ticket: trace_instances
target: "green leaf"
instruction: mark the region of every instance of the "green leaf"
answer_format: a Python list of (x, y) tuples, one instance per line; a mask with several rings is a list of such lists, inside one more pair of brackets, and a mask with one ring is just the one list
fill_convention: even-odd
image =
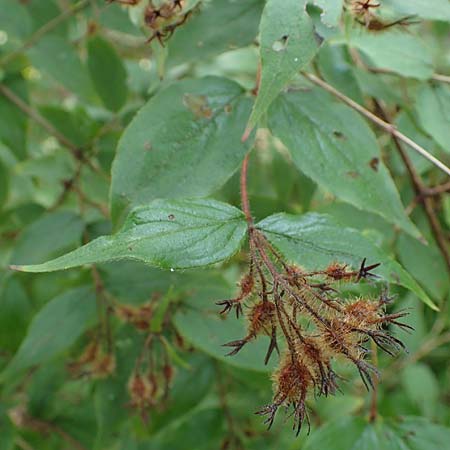
[(216, 77), (208, 77), (203, 79), (187, 80), (176, 83), (159, 93), (142, 108), (125, 131), (119, 143), (112, 171), (111, 209), (114, 221), (118, 222), (131, 206), (143, 204), (156, 198), (200, 197), (208, 195), (222, 186), (238, 167), (248, 149), (240, 140), (251, 103), (240, 86), (232, 81)]
[(423, 363), (417, 363), (408, 366), (402, 371), (401, 378), (406, 394), (414, 404), (416, 404), (422, 414), (428, 418), (432, 418), (435, 416), (439, 399), (439, 384), (436, 377), (431, 369)]
[(95, 315), (96, 307), (95, 296), (91, 288), (84, 287), (70, 290), (50, 301), (34, 318), (28, 330), (27, 334), (18, 351), (5, 370), (1, 375), (2, 378), (9, 377), (17, 372), (37, 364), (45, 363), (59, 353), (67, 349), (84, 331), (90, 320)]
[(148, 205), (134, 209), (130, 214), (121, 230), (114, 235), (100, 237), (80, 248), (59, 258), (37, 265), (15, 266), (14, 269), (29, 272), (46, 272), (66, 269), (82, 265), (124, 259), (136, 259), (156, 267), (175, 269), (180, 269), (205, 266), (224, 261), (238, 251), (246, 232), (246, 224), (242, 212), (230, 205), (212, 200), (183, 200), (175, 201), (156, 200)]
[[(28, 120), (24, 113), (15, 106), (12, 102), (2, 95), (0, 95), (0, 142), (2, 142), (13, 151), (14, 155), (20, 160), (25, 159), (27, 152), (27, 128)], [(28, 98), (27, 85), (21, 76), (15, 75), (6, 78), (3, 82), (5, 85), (24, 101), (28, 103)]]
[(317, 56), (316, 60), (319, 71), (323, 79), (340, 91), (360, 104), (364, 104), (363, 96), (352, 66), (349, 60), (347, 47), (342, 45), (333, 45), (325, 44), (320, 50)]
[(104, 105), (110, 110), (115, 112), (121, 109), (125, 103), (127, 98), (127, 73), (122, 61), (113, 47), (105, 40), (98, 36), (91, 38), (88, 42), (88, 68), (95, 87)]
[(33, 65), (41, 71), (49, 75), (56, 81), (78, 96), (85, 100), (90, 101), (96, 98), (94, 89), (87, 70), (81, 61), (73, 46), (65, 39), (55, 35), (52, 36), (44, 36), (41, 40), (28, 50), (28, 54)]
[(257, 227), (262, 230), (271, 242), (291, 261), (309, 270), (323, 268), (332, 262), (346, 263), (355, 269), (359, 268), (361, 262), (365, 257), (370, 264), (382, 263), (376, 270), (376, 274), (386, 281), (404, 286), (419, 296), (426, 304), (436, 310), (436, 307), (416, 281), (398, 264), (357, 231), (351, 228), (346, 228), (334, 221), (327, 215), (312, 213), (301, 215), (292, 215), (281, 213), (269, 217), (258, 223)]
[(182, 305), (174, 316), (174, 323), (179, 333), (191, 344), (196, 348), (213, 357), (235, 367), (261, 372), (272, 371), (277, 359), (274, 355), (268, 365), (263, 365), (267, 350), (270, 341), (264, 337), (260, 337), (247, 345), (237, 354), (231, 357), (225, 355), (230, 351), (222, 345), (233, 340), (240, 339), (247, 335), (245, 320), (238, 320), (231, 315), (225, 319), (219, 313), (219, 308), (214, 302), (233, 297), (237, 293), (221, 276), (201, 273), (189, 289), (189, 295), (183, 299)]
[(177, 30), (169, 45), (169, 55), (168, 64), (175, 65), (207, 58), (211, 56), (216, 56), (225, 51), (249, 45), (256, 37), (258, 30), (258, 26), (264, 2), (260, 0), (214, 0), (203, 5), (199, 13), (194, 15), (184, 26)]
[(444, 258), (433, 240), (428, 244), (424, 244), (416, 240), (404, 235), (400, 235), (396, 243), (396, 249), (399, 260), (402, 264), (409, 272), (414, 274), (415, 278), (422, 284), (431, 297), (437, 301), (441, 301), (450, 290), (450, 280)]
[(31, 32), (32, 24), (32, 20), (25, 7), (19, 2), (15, 0), (0, 0), (0, 11), (2, 11), (0, 18), (0, 30), (6, 31), (8, 39), (12, 41), (13, 44), (16, 44), (22, 40)]
[(340, 18), (342, 14), (343, 8), (343, 0), (309, 0), (309, 2), (321, 8), (322, 12), (320, 17), (322, 22), (329, 27), (334, 27), (338, 26)]
[(263, 12), (260, 27), (261, 80), (256, 100), (249, 120), (244, 138), (247, 137), (278, 94), (294, 77), (297, 73), (309, 63), (319, 48), (321, 39), (315, 35), (312, 22), (306, 11), (304, 0), (285, 0), (281, 2), (277, 0), (268, 0)]
[(24, 287), (16, 276), (10, 276), (5, 280), (3, 285), (0, 290), (0, 348), (12, 352), (16, 351), (25, 334), (31, 311), (31, 304)]
[(281, 139), (290, 151), (295, 165), (310, 178), (339, 198), (361, 209), (379, 214), (389, 222), (397, 225), (414, 237), (421, 235), (406, 215), (394, 183), (382, 161), (379, 148), (375, 136), (364, 120), (347, 106), (335, 102), (331, 97), (316, 90), (308, 92), (291, 92), (280, 96), (270, 110), (269, 126), (273, 134)]
[(435, 424), (424, 418), (416, 417), (406, 417), (396, 425), (396, 432), (405, 439), (404, 441), (408, 449), (413, 450), (442, 450), (448, 446), (448, 442), (450, 442), (450, 428)]
[(313, 432), (307, 441), (304, 450), (320, 449), (325, 450), (400, 450), (441, 450), (445, 448), (450, 438), (450, 429), (432, 423), (425, 419), (414, 417), (403, 417), (398, 423), (391, 420), (381, 421), (371, 424), (360, 418), (347, 417), (342, 419), (326, 424)]
[(350, 39), (350, 46), (355, 47), (363, 52), (370, 60), (375, 68), (389, 70), (405, 77), (409, 77), (424, 80), (431, 78), (433, 71), (433, 63), (431, 53), (424, 44), (421, 39), (413, 35), (394, 31), (385, 31), (382, 33), (369, 33), (365, 32), (355, 33)]
[(39, 110), (44, 117), (60, 132), (73, 143), (77, 146), (81, 148), (88, 146), (93, 139), (100, 126), (88, 115), (84, 109), (79, 108), (69, 111), (57, 106), (46, 105)]
[(70, 212), (55, 212), (44, 215), (24, 229), (17, 242), (11, 257), (12, 264), (32, 263), (39, 263), (64, 252), (69, 250), (80, 243), (84, 225), (80, 217)]
[(402, 0), (383, 0), (383, 6), (393, 8), (397, 13), (408, 15), (415, 15), (421, 18), (425, 19), (450, 22), (450, 3), (446, 0), (410, 0), (406, 1)]
[(7, 169), (0, 159), (0, 211), (2, 210), (7, 200), (9, 191), (9, 174)]
[(431, 86), (429, 85), (423, 86), (418, 95), (416, 103), (416, 111), (420, 122), (424, 130), (433, 137), (434, 140), (448, 153), (450, 153), (450, 91), (449, 87), (442, 85)]
[[(184, 416), (194, 409), (205, 396), (211, 388), (211, 384), (215, 379), (216, 371), (212, 360), (201, 353), (194, 352), (190, 355), (182, 355), (187, 358), (188, 368), (176, 368), (176, 374), (169, 398), (169, 403), (167, 408), (164, 412), (154, 411), (151, 417), (151, 426), (152, 432), (158, 432), (165, 427)], [(189, 389), (185, 388), (189, 385)]]

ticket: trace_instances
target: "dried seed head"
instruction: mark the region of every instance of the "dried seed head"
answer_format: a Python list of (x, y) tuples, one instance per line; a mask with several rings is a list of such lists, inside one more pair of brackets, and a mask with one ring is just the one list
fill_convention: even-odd
[(380, 313), (380, 306), (379, 302), (377, 302), (365, 299), (358, 299), (349, 303), (345, 306), (346, 320), (347, 322), (356, 328), (367, 327), (373, 327), (378, 325), (382, 316), (382, 310)]
[(136, 306), (120, 304), (116, 304), (114, 308), (114, 312), (118, 318), (124, 322), (128, 323), (132, 325), (139, 330), (144, 331), (148, 329), (153, 315), (153, 303), (147, 303), (138, 307)]
[(293, 427), (299, 433), (305, 420), (309, 423), (305, 402), (307, 394), (313, 388), (314, 384), (313, 377), (307, 366), (297, 360), (293, 360), (291, 353), (286, 353), (283, 357), (279, 368), (273, 376), (275, 395), (274, 393), (273, 403), (262, 408), (257, 414), (267, 416), (265, 422), (270, 429), (272, 425), (279, 407), (283, 405), (292, 409)]
[(250, 272), (243, 276), (239, 284), (241, 290), (240, 295), (241, 299), (243, 299), (251, 294), (252, 291), (254, 286), (254, 281), (253, 274)]
[(332, 279), (337, 281), (342, 280), (349, 280), (353, 277), (353, 273), (347, 271), (347, 267), (348, 267), (346, 264), (332, 263), (325, 270), (325, 272), (326, 276)]
[(261, 334), (271, 335), (271, 330), (275, 323), (276, 319), (276, 311), (275, 306), (272, 302), (268, 301), (261, 301), (252, 307), (247, 317), (248, 321), (248, 334), (254, 336)]
[(128, 382), (128, 389), (131, 400), (131, 406), (140, 410), (147, 407), (151, 404), (152, 394), (152, 389), (148, 380), (148, 379), (137, 372), (133, 372)]
[(116, 360), (113, 354), (104, 354), (99, 356), (93, 364), (92, 371), (92, 377), (98, 379), (106, 378), (114, 372), (116, 368)]

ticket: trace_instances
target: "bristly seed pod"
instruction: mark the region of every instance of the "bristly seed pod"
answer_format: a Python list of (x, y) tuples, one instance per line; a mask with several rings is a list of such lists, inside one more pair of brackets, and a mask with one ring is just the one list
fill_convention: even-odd
[(360, 298), (350, 300), (339, 294), (339, 286), (346, 283), (358, 283), (365, 279), (370, 282), (379, 277), (373, 272), (380, 264), (366, 265), (365, 257), (356, 271), (347, 264), (335, 262), (324, 269), (309, 272), (301, 268), (286, 264), (278, 253), (258, 230), (252, 229), (251, 237), (252, 241), (251, 250), (257, 248), (251, 256), (250, 272), (241, 279), (239, 295), (235, 299), (218, 302), (224, 308), (221, 313), (227, 312), (235, 306), (239, 317), (244, 298), (249, 309), (246, 315), (247, 323), (247, 336), (223, 345), (232, 348), (228, 355), (235, 355), (250, 341), (261, 335), (267, 335), (271, 339), (265, 362), (267, 363), (274, 349), (278, 350), (277, 339), (285, 340), (285, 350), (280, 358), (279, 366), (273, 375), (274, 385), (273, 402), (256, 413), (267, 416), (265, 422), (270, 428), (281, 405), (291, 409), (295, 430), (299, 433), (304, 421), (309, 423), (305, 398), (310, 394), (328, 396), (336, 393), (339, 389), (337, 381), (340, 377), (333, 370), (332, 361), (337, 358), (345, 359), (355, 366), (365, 387), (373, 387), (373, 377), (378, 377), (378, 369), (365, 360), (369, 352), (365, 347), (368, 340), (372, 340), (379, 348), (391, 355), (404, 348), (402, 342), (382, 328), (390, 324), (409, 330), (410, 326), (397, 320), (405, 316), (405, 311), (386, 315), (385, 306), (391, 299), (384, 293), (378, 299)]

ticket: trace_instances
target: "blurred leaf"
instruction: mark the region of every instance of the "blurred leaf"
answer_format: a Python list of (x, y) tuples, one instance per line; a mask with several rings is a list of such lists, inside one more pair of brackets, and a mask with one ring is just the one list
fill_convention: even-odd
[(448, 153), (450, 153), (450, 88), (441, 84), (434, 86), (426, 85), (421, 88), (418, 95), (416, 105), (416, 109), (419, 120), (425, 131)]
[(340, 18), (342, 14), (344, 0), (308, 0), (308, 2), (320, 7), (322, 11), (321, 16), (321, 21), (329, 27), (334, 27), (338, 25)]
[(90, 117), (88, 115), (83, 109), (79, 108), (69, 111), (57, 106), (46, 105), (46, 106), (39, 108), (41, 113), (56, 129), (77, 146), (81, 148), (87, 146), (94, 137), (99, 128), (99, 124)]
[(42, 262), (72, 248), (80, 243), (84, 225), (80, 217), (73, 213), (69, 212), (53, 212), (44, 215), (24, 229), (17, 242), (11, 257), (11, 264), (20, 264), (26, 262), (32, 264)]
[(170, 393), (170, 396), (165, 411), (159, 412), (153, 411), (150, 421), (152, 433), (158, 433), (164, 428), (187, 414), (200, 404), (211, 388), (212, 384), (215, 379), (216, 372), (211, 360), (203, 355), (195, 353), (191, 355), (182, 355), (187, 357), (186, 362), (189, 364), (189, 368), (181, 368), (175, 369), (176, 373)]
[(325, 425), (314, 431), (306, 443), (304, 450), (310, 450), (319, 448), (323, 450), (335, 450), (339, 449), (352, 450), (443, 450), (450, 437), (450, 429), (435, 425), (425, 419), (411, 417), (407, 417), (397, 423), (389, 421), (370, 424), (359, 418), (348, 417)]
[(0, 159), (0, 211), (3, 209), (8, 197), (9, 185), (9, 174), (7, 169), (4, 165)]
[(225, 51), (246, 46), (252, 43), (258, 32), (258, 26), (264, 2), (260, 0), (213, 0), (202, 5), (200, 12), (193, 15), (186, 25), (178, 29), (170, 41), (168, 64), (176, 65), (217, 55)]
[(404, 386), (406, 394), (418, 407), (423, 415), (429, 418), (433, 418), (436, 414), (436, 408), (439, 397), (439, 385), (435, 375), (429, 367), (422, 363), (415, 363), (404, 368), (402, 372), (402, 385)]
[(327, 82), (358, 103), (363, 104), (363, 97), (351, 64), (348, 60), (347, 55), (347, 50), (345, 46), (330, 45), (328, 44), (321, 47), (316, 59), (320, 73)]
[[(166, 429), (156, 437), (144, 441), (137, 445), (136, 450), (184, 450), (188, 449), (205, 450), (220, 448), (220, 439), (222, 435), (223, 413), (221, 409), (211, 408), (205, 408), (194, 412), (192, 415), (187, 416), (180, 422), (175, 422), (171, 427)], [(133, 449), (131, 440), (129, 439), (122, 443), (122, 448)]]
[(42, 264), (15, 267), (18, 271), (45, 272), (66, 269), (82, 265), (124, 259), (140, 260), (156, 267), (176, 269), (206, 266), (226, 260), (239, 250), (246, 231), (246, 226), (242, 212), (230, 205), (211, 200), (186, 200), (172, 201), (156, 200), (148, 205), (134, 209), (130, 214), (121, 230), (116, 235), (100, 237), (80, 248), (61, 257)]
[(268, 366), (263, 365), (269, 343), (268, 339), (261, 337), (245, 346), (239, 353), (231, 357), (225, 355), (230, 351), (222, 345), (233, 340), (242, 338), (247, 334), (243, 317), (239, 321), (231, 315), (225, 318), (219, 314), (220, 309), (214, 302), (233, 297), (234, 293), (229, 284), (220, 276), (213, 276), (207, 274), (198, 277), (197, 282), (193, 283), (187, 298), (183, 299), (183, 305), (176, 314), (174, 318), (175, 324), (180, 334), (196, 348), (215, 358), (233, 366), (254, 371), (266, 372), (272, 370), (277, 358), (273, 356)]
[(408, 15), (415, 15), (423, 19), (426, 19), (450, 22), (450, 3), (446, 0), (410, 0), (406, 1), (402, 0), (384, 0), (383, 5), (384, 6), (393, 8), (397, 13)]
[(2, 437), (0, 440), (0, 450), (13, 450), (15, 447), (15, 431), (13, 425), (9, 419), (7, 413), (6, 408), (2, 405), (0, 408), (0, 434)]
[(113, 219), (117, 223), (129, 207), (145, 203), (157, 198), (171, 198), (205, 196), (221, 187), (239, 166), (248, 148), (240, 142), (244, 124), (250, 110), (250, 100), (244, 96), (242, 88), (232, 81), (215, 77), (208, 77), (203, 79), (187, 80), (175, 83), (152, 98), (139, 112), (125, 131), (119, 143), (112, 171), (111, 203)]
[[(26, 2), (26, 7), (32, 19), (34, 31), (40, 28), (61, 14), (61, 12), (57, 5), (55, 4), (55, 0), (46, 0), (42, 1), (30, 1)], [(63, 21), (60, 25), (50, 32), (59, 34), (65, 36), (67, 31), (67, 23)]]
[(424, 80), (431, 78), (433, 71), (433, 66), (430, 52), (424, 44), (418, 37), (411, 34), (402, 33), (395, 31), (385, 31), (381, 33), (355, 33), (350, 40), (350, 45), (360, 50), (369, 57), (375, 68), (389, 70), (405, 77), (409, 77)]
[(3, 379), (9, 377), (26, 368), (49, 361), (54, 356), (70, 347), (73, 343), (82, 333), (95, 314), (96, 310), (95, 296), (91, 288), (84, 287), (70, 290), (50, 301), (34, 318), (28, 330), (27, 334), (18, 351), (1, 375)]
[(445, 448), (450, 440), (450, 428), (438, 425), (435, 424), (424, 418), (416, 417), (404, 417), (396, 426), (396, 431), (402, 436), (407, 447), (407, 449), (416, 450), (441, 450)]
[(161, 294), (166, 291), (172, 286), (178, 286), (184, 276), (184, 273), (167, 271), (152, 268), (142, 262), (134, 261), (127, 261), (123, 260), (99, 266), (105, 286), (111, 294), (123, 301), (134, 303), (146, 301), (152, 294), (157, 293)]
[(414, 353), (420, 348), (426, 338), (428, 330), (424, 309), (424, 305), (419, 303), (416, 295), (410, 292), (403, 298), (395, 302), (395, 311), (400, 311), (404, 310), (409, 312), (407, 320), (409, 325), (414, 328), (414, 332), (410, 332), (406, 330), (398, 329), (396, 333), (398, 337), (405, 345), (409, 353)]
[(366, 258), (368, 264), (381, 263), (381, 266), (376, 269), (376, 273), (386, 281), (404, 286), (414, 292), (429, 306), (436, 308), (423, 290), (407, 272), (397, 263), (354, 229), (342, 227), (329, 216), (315, 213), (310, 213), (298, 216), (281, 213), (268, 217), (257, 225), (274, 245), (285, 255), (287, 259), (309, 270), (322, 269), (331, 263), (336, 261), (348, 264), (355, 269), (359, 268), (362, 260)]
[(246, 135), (253, 129), (281, 90), (292, 80), (297, 73), (309, 63), (320, 46), (321, 40), (314, 32), (314, 28), (305, 8), (305, 0), (286, 0), (282, 2), (275, 0), (268, 0), (264, 9), (260, 25), (261, 57), (261, 79), (257, 97), (247, 127)]
[(298, 169), (339, 198), (367, 211), (374, 212), (416, 237), (421, 235), (405, 214), (395, 185), (381, 159), (381, 155), (375, 136), (364, 120), (347, 106), (337, 103), (329, 96), (314, 90), (310, 92), (289, 93), (280, 96), (274, 103), (270, 110), (269, 125), (273, 134), (281, 139), (288, 148)]
[(28, 295), (22, 283), (14, 276), (9, 276), (0, 288), (0, 348), (9, 352), (15, 352), (26, 333), (26, 329), (30, 318), (31, 306)]
[(70, 91), (84, 100), (90, 101), (95, 99), (95, 93), (87, 70), (81, 61), (74, 47), (64, 38), (54, 35), (42, 37), (33, 47), (28, 50), (28, 54), (33, 65), (42, 72), (47, 74)]
[[(0, 141), (10, 148), (18, 159), (25, 159), (27, 151), (27, 127), (28, 121), (26, 116), (8, 99), (0, 94)], [(28, 97), (27, 86), (22, 77), (15, 75), (6, 78), (3, 82), (10, 90), (24, 101), (28, 103)]]
[(18, 0), (0, 0), (0, 11), (2, 12), (0, 16), (0, 29), (5, 31), (12, 42), (15, 45), (21, 41), (31, 32), (32, 22), (31, 18), (26, 9)]
[(121, 60), (113, 47), (105, 40), (98, 36), (95, 36), (88, 41), (88, 68), (95, 87), (104, 105), (109, 109), (116, 112), (122, 108), (126, 101), (127, 97), (127, 75), (126, 70)]
[(51, 407), (58, 401), (57, 396), (57, 392), (67, 380), (69, 376), (64, 359), (57, 359), (59, 360), (48, 362), (39, 367), (34, 373), (27, 387), (28, 405), (28, 411), (32, 417), (38, 417), (44, 419), (52, 419), (54, 412)]
[(429, 294), (436, 300), (441, 301), (450, 288), (450, 281), (443, 257), (433, 241), (428, 245), (423, 244), (416, 240), (404, 235), (400, 235), (397, 241), (396, 246), (399, 260), (409, 272), (414, 274), (415, 278), (421, 283)]
[[(424, 133), (422, 129), (418, 126), (416, 118), (405, 112), (402, 112), (395, 117), (395, 124), (399, 130), (431, 153), (436, 156), (436, 148), (437, 146), (433, 140)], [(429, 161), (416, 152), (410, 151), (408, 153), (410, 159), (417, 171), (421, 174), (431, 170), (432, 165)], [(391, 146), (393, 149), (392, 162), (391, 167), (395, 166), (395, 172), (402, 174), (406, 174), (406, 168), (393, 142)]]

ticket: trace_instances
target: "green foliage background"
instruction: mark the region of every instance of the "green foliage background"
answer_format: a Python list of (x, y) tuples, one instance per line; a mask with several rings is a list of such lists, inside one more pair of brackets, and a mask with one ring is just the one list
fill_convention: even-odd
[[(418, 23), (372, 32), (356, 22), (350, 3), (339, 0), (215, 0), (186, 2), (193, 14), (162, 47), (156, 40), (146, 45), (149, 30), (141, 28), (138, 13), (98, 0), (0, 0), (0, 449), (60, 449), (193, 450), (226, 448), (327, 450), (370, 449), (443, 450), (450, 441), (450, 347), (449, 270), (404, 165), (391, 138), (341, 102), (303, 77), (301, 71), (316, 74), (354, 101), (377, 113), (376, 103), (383, 104), (397, 128), (447, 165), (450, 161), (450, 3), (446, 0), (381, 0), (379, 13), (386, 23), (411, 14)], [(350, 368), (342, 366), (348, 380), (341, 383), (342, 395), (310, 400), (312, 431), (296, 438), (280, 416), (269, 432), (253, 413), (271, 399), (270, 366), (262, 364), (267, 343), (259, 339), (230, 359), (220, 344), (244, 335), (244, 322), (219, 317), (214, 301), (232, 297), (245, 263), (246, 223), (240, 208), (238, 168), (251, 148), (249, 182), (252, 211), (258, 227), (289, 260), (312, 270), (337, 260), (357, 267), (363, 258), (382, 264), (376, 273), (397, 297), (392, 310), (408, 309), (413, 333), (398, 332), (410, 351), (393, 359), (379, 354), (378, 417), (374, 424), (367, 421), (372, 398)], [(129, 405), (128, 382), (146, 335), (110, 316), (116, 370), (104, 379), (72, 378), (66, 365), (77, 358), (99, 329), (105, 329), (105, 298), (137, 306), (153, 300), (159, 309), (150, 326), (164, 335), (161, 341), (175, 372), (168, 399), (149, 410), (147, 423)], [(429, 187), (448, 183), (448, 176), (410, 149), (406, 150), (415, 171)], [(450, 227), (450, 196), (445, 191), (431, 200), (447, 250)], [(370, 285), (354, 287), (356, 294), (370, 292)], [(46, 273), (34, 274), (10, 270), (11, 264), (25, 271)], [(251, 94), (260, 75), (259, 95)], [(162, 318), (169, 309), (169, 326)]]

